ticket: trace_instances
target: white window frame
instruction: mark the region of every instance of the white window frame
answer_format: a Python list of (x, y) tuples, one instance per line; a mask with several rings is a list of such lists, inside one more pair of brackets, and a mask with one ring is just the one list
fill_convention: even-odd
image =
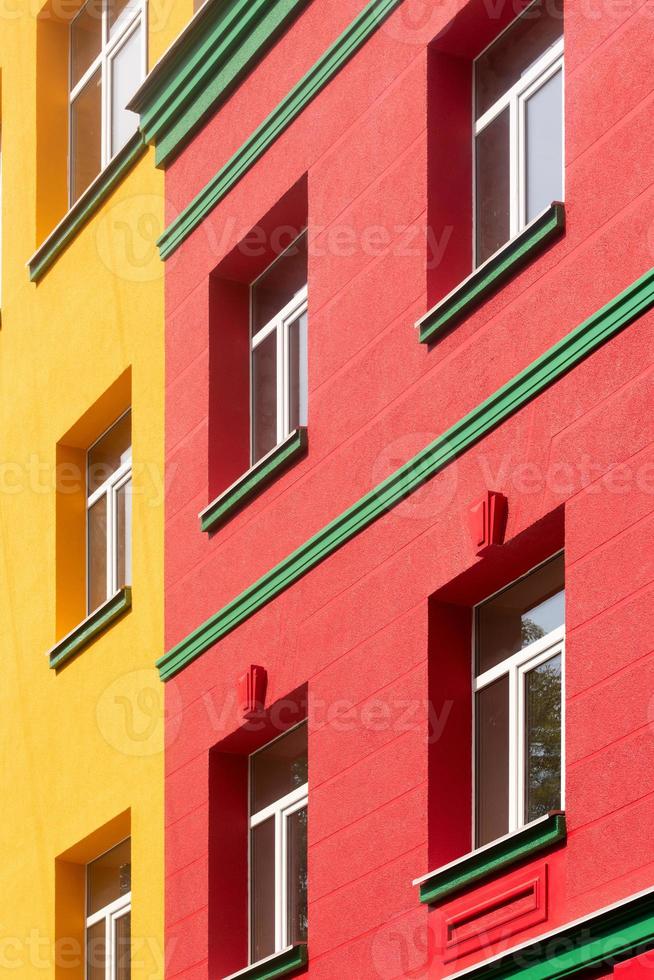
[[(526, 784), (525, 775), (525, 754), (526, 720), (524, 687), (525, 677), (530, 671), (560, 654), (561, 658), (561, 763), (560, 808), (565, 809), (565, 624), (550, 632), (481, 674), (475, 677), (477, 609), (494, 597), (490, 596), (474, 608), (473, 619), (472, 696), (473, 731), (472, 748), (473, 761), (472, 808), (473, 848), (480, 847), (477, 840), (477, 693), (508, 674), (509, 680), (509, 740), (508, 781), (509, 797), (507, 833), (512, 833), (537, 821), (525, 821)], [(535, 572), (541, 565), (508, 586), (512, 586)]]
[(69, 205), (74, 203), (74, 182), (72, 109), (74, 101), (97, 71), (101, 70), (101, 173), (120, 148), (113, 150), (111, 144), (112, 112), (112, 74), (115, 57), (139, 27), (141, 31), (141, 81), (145, 78), (147, 71), (147, 0), (130, 1), (113, 25), (113, 36), (109, 37), (109, 23), (108, 0), (102, 0), (101, 27), (101, 45), (100, 52), (76, 84), (72, 85), (72, 33), (75, 22), (85, 9), (85, 2), (70, 23), (69, 30), (68, 103), (68, 180)]
[[(527, 177), (526, 138), (526, 104), (535, 93), (560, 70), (562, 75), (562, 176), (563, 198), (565, 198), (565, 95), (564, 38), (561, 37), (491, 106), (476, 120), (477, 62), (497, 40), (497, 38), (474, 60), (472, 157), (473, 241), (474, 268), (485, 263), (478, 263), (477, 250), (477, 140), (482, 131), (509, 107), (509, 241), (513, 240), (527, 225), (526, 212)], [(509, 30), (515, 25), (514, 20), (505, 30)], [(520, 16), (524, 16), (531, 8), (527, 8)]]
[[(254, 413), (255, 397), (253, 378), (254, 351), (271, 333), (276, 332), (276, 406), (277, 410), (276, 429), (276, 445), (280, 445), (292, 432), (290, 425), (290, 393), (291, 389), (289, 332), (292, 324), (308, 311), (308, 285), (303, 286), (291, 300), (269, 321), (255, 333), (253, 331), (254, 291), (260, 279), (268, 273), (273, 266), (270, 266), (250, 285), (250, 466), (255, 465), (254, 452), (254, 441), (255, 417)], [(305, 357), (300, 356), (299, 395), (300, 399), (299, 426), (306, 426), (308, 413), (308, 321), (305, 328)], [(293, 247), (305, 231), (288, 248)], [(284, 257), (283, 252), (275, 262)]]
[[(248, 852), (248, 883), (249, 961), (252, 965), (253, 940), (251, 915), (252, 901), (251, 830), (270, 818), (274, 818), (275, 854), (275, 953), (281, 952), (291, 944), (288, 934), (288, 908), (289, 886), (287, 871), (288, 863), (288, 817), (308, 806), (308, 782), (262, 809), (249, 815)], [(276, 738), (249, 756), (249, 799), (251, 799), (252, 769), (252, 761), (259, 752), (269, 748)], [(287, 736), (293, 728), (277, 737)]]
[[(117, 960), (116, 953), (116, 924), (118, 920), (131, 912), (131, 889), (127, 893), (91, 915), (85, 915), (85, 934), (84, 939), (85, 947), (85, 977), (88, 977), (88, 928), (103, 920), (105, 921), (105, 948), (106, 952), (105, 971), (105, 980), (115, 980)], [(88, 863), (85, 870), (86, 878), (86, 907), (88, 910)]]
[[(89, 455), (94, 446), (132, 410), (130, 408), (90, 446), (86, 454), (86, 479), (87, 483), (86, 504), (86, 567), (87, 615), (95, 611), (90, 609), (90, 546), (89, 521), (91, 508), (102, 496), (106, 496), (106, 594), (105, 601), (109, 600), (123, 586), (130, 583), (117, 581), (118, 558), (117, 521), (117, 494), (132, 478), (132, 451), (130, 442), (128, 459), (118, 467), (114, 473), (89, 495), (88, 490), (88, 479)], [(126, 569), (127, 567), (127, 548), (126, 550)], [(131, 580), (131, 568), (129, 577)]]

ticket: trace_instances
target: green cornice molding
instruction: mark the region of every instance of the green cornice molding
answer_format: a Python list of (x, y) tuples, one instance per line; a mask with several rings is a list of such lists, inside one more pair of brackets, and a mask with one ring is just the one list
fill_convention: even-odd
[(198, 627), (157, 661), (162, 679), (167, 680), (366, 528), (477, 443), (496, 427), (554, 383), (643, 313), (654, 305), (654, 269), (652, 269), (562, 339), (410, 460), (288, 556), (280, 563)]
[(216, 110), (244, 75), (271, 46), (280, 33), (310, 0), (209, 0), (200, 9), (183, 32), (155, 66), (129, 104), (129, 108), (139, 113), (141, 129), (147, 142), (156, 144), (155, 161), (157, 166), (168, 164), (204, 121), (209, 113)]
[(566, 836), (565, 815), (561, 812), (554, 812), (541, 819), (484, 847), (478, 849), (414, 882), (420, 889), (420, 901), (429, 905), (448, 899), (460, 891), (492, 876), (564, 840)]
[(158, 241), (161, 257), (165, 259), (172, 254), (252, 167), (313, 99), (333, 78), (403, 0), (370, 0), (365, 8), (243, 144), (231, 158), (165, 230)]
[(533, 259), (562, 234), (565, 228), (565, 212), (563, 203), (555, 202), (550, 207), (530, 223), (525, 229), (470, 275), (417, 322), (420, 342), (430, 343), (476, 308), (522, 267)]
[(611, 966), (654, 948), (654, 891), (648, 890), (507, 951), (468, 969), (450, 976), (449, 980), (545, 980), (551, 980), (583, 974), (592, 969)]
[(37, 283), (62, 252), (109, 196), (146, 149), (142, 135), (137, 132), (115, 156), (74, 204), (29, 260), (28, 265), (30, 280)]
[(307, 446), (307, 429), (302, 427), (297, 429), (222, 493), (199, 514), (202, 531), (215, 531), (252, 498), (262, 490), (306, 452)]
[(290, 974), (304, 967), (308, 961), (307, 944), (296, 944), (284, 950), (228, 976), (223, 980), (274, 980)]
[(49, 652), (49, 664), (51, 668), (58, 668), (92, 642), (131, 607), (132, 601), (132, 591), (130, 587), (124, 587), (92, 613), (73, 630), (58, 642)]

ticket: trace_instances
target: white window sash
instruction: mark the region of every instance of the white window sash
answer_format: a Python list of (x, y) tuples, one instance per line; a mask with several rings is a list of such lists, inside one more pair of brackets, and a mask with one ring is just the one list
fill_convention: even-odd
[[(103, 0), (101, 18), (101, 50), (79, 81), (73, 87), (72, 82), (72, 57), (69, 56), (68, 137), (69, 148), (68, 157), (68, 171), (69, 199), (72, 204), (74, 191), (73, 180), (74, 173), (72, 131), (72, 115), (73, 105), (76, 99), (98, 69), (101, 69), (101, 171), (106, 167), (115, 154), (112, 149), (111, 130), (112, 105), (111, 100), (111, 73), (114, 57), (135, 30), (141, 29), (141, 79), (145, 78), (147, 71), (147, 0), (140, 0), (135, 4), (128, 3), (113, 26), (114, 34), (109, 37), (108, 0)], [(75, 21), (83, 11), (84, 5), (69, 24), (69, 53), (72, 52), (72, 32)]]
[(104, 921), (105, 927), (105, 980), (115, 980), (115, 967), (117, 962), (116, 937), (116, 924), (118, 920), (128, 914), (131, 910), (131, 891), (118, 899), (89, 916), (86, 917), (85, 945), (86, 946), (88, 929), (99, 922)]
[[(308, 310), (308, 288), (306, 284), (272, 319), (251, 336), (250, 370), (251, 404), (250, 449), (250, 461), (254, 464), (254, 404), (255, 394), (252, 382), (252, 361), (254, 351), (271, 333), (276, 332), (276, 440), (277, 446), (290, 435), (290, 393), (291, 389), (290, 366), (290, 348), (289, 341), (290, 327)], [(300, 404), (306, 406), (306, 392), (307, 378), (301, 363), (300, 368)], [(253, 307), (251, 299), (250, 305), (251, 311)], [(307, 420), (301, 419), (301, 424)], [(251, 290), (257, 285), (254, 283)]]
[[(473, 243), (474, 265), (478, 268), (477, 255), (476, 212), (477, 190), (476, 164), (477, 154), (477, 136), (508, 107), (509, 113), (509, 240), (515, 238), (526, 226), (526, 146), (525, 105), (529, 98), (559, 70), (564, 70), (564, 39), (561, 37), (491, 106), (473, 123)], [(564, 128), (564, 111), (562, 106), (562, 125)]]
[(87, 588), (87, 611), (92, 612), (89, 608), (90, 562), (90, 545), (88, 532), (89, 524), (89, 516), (91, 508), (102, 496), (106, 497), (106, 600), (110, 599), (124, 583), (117, 582), (118, 556), (117, 523), (117, 493), (122, 488), (132, 479), (132, 461), (131, 456), (106, 480), (87, 498), (86, 547), (87, 572), (86, 576)]
[(490, 669), (473, 680), (473, 711), (475, 735), (473, 739), (473, 827), (476, 827), (476, 802), (475, 793), (477, 766), (476, 743), (477, 720), (474, 695), (499, 679), (508, 675), (509, 681), (509, 746), (508, 787), (509, 793), (508, 834), (528, 825), (524, 818), (526, 794), (525, 769), (525, 748), (526, 726), (524, 687), (525, 676), (529, 671), (561, 654), (561, 808), (564, 807), (565, 787), (565, 626), (561, 626)]

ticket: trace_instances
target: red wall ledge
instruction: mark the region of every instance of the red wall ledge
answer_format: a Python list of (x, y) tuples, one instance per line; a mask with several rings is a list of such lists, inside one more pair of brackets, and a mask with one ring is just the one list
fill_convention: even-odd
[(609, 967), (654, 948), (654, 889), (648, 889), (583, 918), (575, 921), (463, 971), (451, 975), (450, 980), (507, 980), (520, 977), (524, 980), (554, 980), (566, 976), (573, 976), (593, 968)]

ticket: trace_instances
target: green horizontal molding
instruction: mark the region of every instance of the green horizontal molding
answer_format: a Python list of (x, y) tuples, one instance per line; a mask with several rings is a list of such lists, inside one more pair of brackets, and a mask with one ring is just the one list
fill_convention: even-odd
[(458, 892), (498, 873), (564, 840), (566, 836), (566, 824), (564, 812), (553, 812), (542, 819), (469, 854), (434, 872), (420, 880), (420, 901), (427, 904), (433, 904), (449, 898)]
[(214, 531), (253, 497), (261, 491), (307, 451), (307, 430), (303, 427), (297, 429), (286, 439), (251, 468), (238, 480), (222, 493), (206, 508), (199, 515), (202, 531)]
[(130, 587), (124, 587), (92, 613), (52, 648), (49, 653), (50, 668), (57, 668), (89, 645), (102, 633), (129, 609), (132, 603), (132, 591)]
[(157, 166), (166, 165), (180, 151), (210, 112), (215, 111), (244, 76), (272, 44), (289, 22), (307, 4), (309, 0), (209, 0), (202, 8), (150, 73), (128, 106), (139, 114), (141, 130), (147, 142), (156, 144), (155, 161)]
[(297, 944), (228, 976), (223, 980), (270, 980), (289, 975), (299, 969), (303, 968), (308, 962), (307, 944)]
[(365, 8), (243, 144), (231, 158), (165, 230), (158, 241), (161, 257), (165, 259), (170, 256), (255, 164), (275, 141), (364, 44), (392, 12), (401, 4), (404, 0), (370, 0)]
[(509, 242), (440, 301), (417, 323), (420, 341), (424, 343), (432, 342), (441, 334), (461, 320), (499, 288), (502, 284), (547, 247), (552, 241), (562, 234), (565, 228), (565, 211), (563, 203), (555, 202), (532, 222), (516, 237)]
[(114, 157), (76, 202), (71, 207), (64, 217), (29, 260), (28, 265), (30, 280), (37, 283), (62, 252), (109, 196), (146, 149), (142, 134), (136, 133)]
[(556, 980), (560, 978), (586, 974), (592, 969), (612, 966), (619, 962), (629, 959), (654, 948), (654, 892), (648, 890), (513, 949), (471, 968), (452, 975), (450, 980), (509, 980), (516, 977), (522, 980)]
[(554, 383), (622, 329), (654, 305), (654, 268), (595, 313), (387, 478), (289, 555), (280, 563), (198, 627), (157, 661), (162, 679), (169, 679), (227, 634), (407, 497), (482, 439), (496, 427)]

